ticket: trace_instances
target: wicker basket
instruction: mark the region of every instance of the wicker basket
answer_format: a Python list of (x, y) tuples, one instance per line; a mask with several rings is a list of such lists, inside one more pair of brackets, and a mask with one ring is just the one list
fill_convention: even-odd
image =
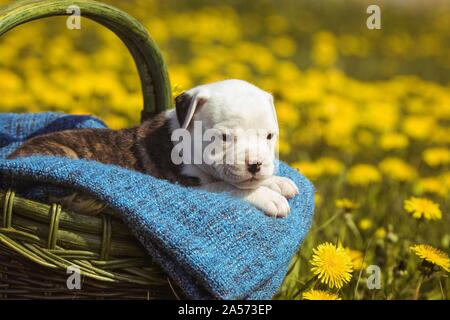
[[(0, 299), (43, 298), (57, 299), (98, 298), (168, 299), (177, 297), (178, 289), (173, 287), (169, 279), (164, 273), (151, 259), (121, 221), (108, 214), (97, 217), (85, 216), (65, 211), (57, 204), (48, 205), (20, 197), (11, 190), (0, 190)], [(19, 1), (0, 11), (0, 35), (23, 23), (40, 18), (59, 15), (68, 15), (67, 8), (73, 4), (80, 8), (82, 17), (89, 18), (112, 30), (124, 43), (132, 54), (140, 76), (144, 101), (144, 109), (141, 115), (143, 120), (171, 106), (171, 97), (170, 86), (165, 64), (157, 47), (142, 25), (127, 14), (113, 7), (98, 2), (86, 0), (51, 0), (31, 1)], [(70, 266), (78, 267), (81, 273), (81, 290), (67, 288), (67, 280), (70, 275), (66, 270)]]

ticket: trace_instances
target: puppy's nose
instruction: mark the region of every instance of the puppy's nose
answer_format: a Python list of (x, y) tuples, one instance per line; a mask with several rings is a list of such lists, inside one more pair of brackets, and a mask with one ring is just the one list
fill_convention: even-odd
[(250, 173), (254, 174), (260, 171), (262, 163), (260, 162), (255, 162), (257, 163), (249, 164), (247, 168)]

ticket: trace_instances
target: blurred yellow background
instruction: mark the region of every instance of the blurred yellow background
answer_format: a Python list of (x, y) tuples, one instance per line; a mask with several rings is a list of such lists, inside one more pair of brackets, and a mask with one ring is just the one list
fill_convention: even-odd
[[(274, 94), (281, 131), (279, 145), (281, 158), (297, 168), (314, 182), (317, 189), (315, 219), (311, 230), (278, 297), (299, 299), (306, 290), (326, 288), (326, 281), (307, 281), (314, 276), (310, 261), (315, 247), (324, 242), (345, 246), (354, 263), (352, 279), (341, 289), (327, 288), (343, 299), (448, 298), (450, 287), (445, 259), (450, 247), (449, 221), (450, 159), (450, 1), (304, 1), (288, 0), (228, 1), (214, 2), (203, 0), (158, 1), (154, 0), (106, 1), (131, 14), (144, 24), (161, 49), (168, 65), (174, 95), (195, 85), (227, 78), (242, 78)], [(67, 30), (65, 17), (37, 21), (18, 27), (0, 38), (0, 112), (24, 112), (57, 111), (97, 115), (115, 129), (138, 124), (142, 101), (139, 79), (132, 58), (118, 38), (108, 30), (82, 18), (81, 30)], [(415, 244), (428, 244), (441, 250), (443, 265), (431, 263), (438, 268), (425, 277), (424, 264), (410, 247)], [(366, 285), (369, 276), (362, 267), (377, 264), (382, 270), (381, 290), (370, 290)], [(381, 30), (369, 30), (366, 26), (368, 4), (378, 4), (381, 9)], [(0, 0), (1, 6), (11, 2)]]

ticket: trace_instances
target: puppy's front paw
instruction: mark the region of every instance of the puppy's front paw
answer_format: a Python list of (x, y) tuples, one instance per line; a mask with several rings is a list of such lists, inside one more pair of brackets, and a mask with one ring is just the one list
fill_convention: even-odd
[(295, 183), (290, 179), (284, 177), (274, 176), (269, 178), (264, 181), (263, 186), (265, 186), (279, 193), (285, 197), (287, 198), (291, 198), (298, 194), (299, 190)]
[(290, 211), (290, 207), (288, 202), (285, 197), (263, 185), (255, 190), (247, 197), (247, 201), (251, 203), (256, 207), (264, 212), (266, 215), (276, 217), (286, 217)]

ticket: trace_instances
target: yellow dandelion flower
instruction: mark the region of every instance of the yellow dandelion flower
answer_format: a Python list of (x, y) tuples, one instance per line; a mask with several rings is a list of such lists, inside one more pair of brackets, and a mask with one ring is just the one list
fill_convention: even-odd
[(400, 181), (409, 181), (414, 179), (417, 175), (416, 170), (410, 165), (400, 158), (390, 157), (381, 161), (379, 165), (381, 171), (387, 176), (393, 179)]
[[(297, 64), (294, 63), (288, 60), (278, 62), (276, 70), (274, 70), (275, 74), (276, 82), (266, 79), (259, 85), (268, 90), (273, 90), (274, 87), (281, 89), (285, 86), (280, 84), (285, 83), (299, 82), (302, 76), (302, 74)], [(278, 105), (277, 107), (277, 114), (278, 112)]]
[(442, 214), (440, 208), (439, 210), (439, 205), (430, 200), (425, 198), (412, 197), (404, 201), (404, 207), (407, 212), (411, 213), (414, 218), (419, 219), (424, 218), (427, 220), (438, 220), (442, 218)]
[(443, 128), (442, 126), (438, 126), (438, 125), (434, 128), (433, 129), (433, 134), (434, 135), (430, 136), (430, 142), (436, 143), (439, 144), (450, 144), (450, 128), (447, 127)]
[(312, 266), (311, 271), (319, 278), (321, 282), (327, 285), (331, 288), (341, 288), (344, 284), (349, 282), (352, 276), (353, 268), (353, 263), (345, 248), (327, 242), (319, 245), (317, 248), (313, 249), (313, 255), (310, 262)]
[(174, 83), (172, 87), (172, 95), (173, 99), (175, 98), (183, 92), (183, 90), (181, 86), (177, 83)]
[(340, 161), (330, 157), (320, 157), (316, 162), (322, 169), (322, 173), (325, 175), (334, 176), (338, 175), (343, 171), (344, 167), (344, 165)]
[(347, 211), (350, 211), (359, 208), (359, 204), (351, 200), (346, 198), (341, 198), (343, 199), (337, 199), (335, 203), (338, 208), (341, 208)]
[(169, 71), (171, 79), (173, 79), (173, 83), (177, 83), (179, 87), (184, 88), (188, 88), (192, 86), (192, 83), (191, 76), (187, 68), (179, 65), (172, 65)]
[(439, 178), (428, 177), (426, 178), (422, 178), (417, 181), (415, 185), (415, 190), (418, 194), (429, 193), (438, 195), (442, 197), (446, 197), (447, 196), (449, 191), (450, 191), (445, 184), (441, 182)]
[(7, 92), (8, 91), (13, 91), (17, 92), (21, 90), (22, 86), (22, 81), (20, 77), (15, 73), (5, 69), (0, 69), (0, 87), (1, 87), (3, 91)]
[(423, 152), (422, 157), (425, 163), (432, 167), (449, 164), (450, 162), (450, 150), (446, 148), (431, 148), (427, 149)]
[(361, 124), (379, 132), (388, 132), (394, 129), (397, 125), (399, 118), (399, 110), (392, 103), (388, 103), (378, 100), (369, 102), (365, 105), (364, 110), (361, 114)]
[(317, 206), (322, 203), (323, 199), (323, 198), (320, 194), (316, 193), (314, 195), (314, 202), (315, 206)]
[(241, 79), (251, 79), (251, 71), (249, 67), (245, 64), (236, 62), (230, 62), (227, 66), (226, 74), (230, 77), (235, 77)]
[(312, 54), (312, 58), (314, 62), (318, 65), (323, 66), (332, 66), (336, 62), (338, 54), (336, 46), (336, 40), (333, 34), (326, 32), (320, 32), (314, 35)]
[(364, 266), (364, 256), (362, 252), (358, 250), (354, 250), (349, 248), (346, 248), (347, 252), (351, 259), (353, 265), (353, 269), (355, 270), (359, 270), (363, 268)]
[(381, 181), (381, 176), (377, 168), (371, 165), (367, 164), (359, 164), (354, 166), (348, 171), (347, 176), (347, 181), (350, 185), (357, 186), (364, 186)]
[(375, 232), (375, 237), (379, 239), (381, 239), (385, 238), (387, 233), (385, 228), (382, 227), (378, 228)]
[(277, 115), (279, 123), (283, 123), (286, 126), (292, 127), (293, 126), (299, 121), (300, 117), (299, 109), (297, 108), (292, 104), (287, 102), (281, 101), (277, 103)]
[(415, 139), (422, 140), (427, 138), (430, 134), (435, 126), (435, 120), (431, 117), (427, 117), (419, 116), (413, 115), (415, 116), (409, 116), (404, 119), (403, 124), (403, 131), (409, 136)]
[(300, 162), (295, 162), (291, 164), (292, 166), (293, 167), (297, 169), (303, 174), (307, 177), (312, 180), (314, 180), (321, 176), (323, 172), (322, 167), (316, 164), (316, 163), (305, 161), (298, 161)]
[(387, 133), (389, 134), (384, 134), (380, 139), (379, 143), (381, 148), (385, 150), (403, 149), (409, 146), (409, 140), (407, 136), (399, 133)]
[(409, 247), (416, 255), (430, 263), (431, 263), (439, 267), (448, 272), (450, 271), (450, 260), (447, 254), (440, 250), (433, 247), (429, 245), (423, 244), (419, 244)]
[(450, 189), (450, 171), (445, 171), (447, 172), (442, 173), (438, 178), (441, 183), (447, 188)]
[(279, 56), (282, 57), (290, 57), (295, 54), (297, 48), (296, 43), (293, 39), (287, 36), (282, 36), (280, 37), (273, 38), (271, 42), (270, 41), (272, 50)]
[(320, 290), (315, 290), (313, 289), (309, 291), (304, 293), (303, 294), (302, 296), (304, 300), (343, 300), (336, 294), (331, 292)]
[(122, 117), (115, 115), (110, 115), (104, 119), (110, 128), (116, 129), (120, 129), (126, 127), (127, 125), (128, 124), (126, 119)]
[(372, 220), (367, 218), (364, 218), (359, 221), (359, 226), (361, 230), (365, 231), (371, 228), (373, 224)]

